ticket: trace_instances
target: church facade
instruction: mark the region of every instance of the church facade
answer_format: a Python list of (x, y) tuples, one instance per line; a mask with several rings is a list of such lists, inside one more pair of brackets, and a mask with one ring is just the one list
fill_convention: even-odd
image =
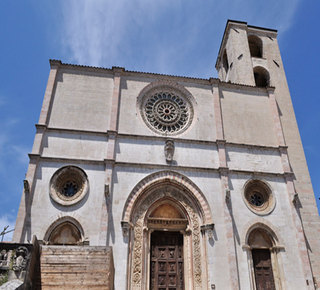
[(30, 159), (13, 239), (16, 243), (25, 243), (35, 235), (42, 245), (42, 255), (51, 244), (62, 249), (74, 248), (78, 251), (112, 247), (114, 266), (114, 289), (127, 289), (315, 289), (320, 283), (320, 222), (310, 179), (277, 42), (276, 30), (251, 26), (244, 22), (228, 21), (225, 30), (216, 64), (220, 78), (204, 79), (129, 71), (116, 66), (111, 69), (67, 64), (57, 60), (50, 60), (51, 68)]

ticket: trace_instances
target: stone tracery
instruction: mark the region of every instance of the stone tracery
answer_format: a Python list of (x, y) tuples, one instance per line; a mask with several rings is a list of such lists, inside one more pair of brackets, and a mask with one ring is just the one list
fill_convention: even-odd
[(178, 132), (184, 128), (188, 122), (191, 116), (190, 111), (190, 104), (183, 98), (174, 93), (167, 91), (161, 91), (152, 95), (147, 99), (143, 110), (144, 116), (146, 120), (153, 128), (162, 133), (169, 134)]
[(192, 121), (194, 112), (193, 104), (194, 102), (192, 95), (182, 86), (176, 83), (165, 81), (160, 81), (152, 83), (143, 89), (139, 95), (137, 103), (143, 120), (149, 128), (157, 133), (165, 135), (175, 135), (181, 133), (188, 128)]

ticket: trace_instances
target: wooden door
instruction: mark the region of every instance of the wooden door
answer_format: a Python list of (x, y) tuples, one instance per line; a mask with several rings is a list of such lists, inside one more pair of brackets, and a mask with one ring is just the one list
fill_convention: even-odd
[(254, 268), (256, 287), (257, 290), (276, 290), (275, 286), (272, 268), (270, 250), (264, 249), (253, 249), (252, 251), (252, 255)]
[(184, 290), (183, 260), (183, 236), (178, 232), (172, 232), (156, 231), (151, 234), (151, 243), (150, 266), (150, 290)]

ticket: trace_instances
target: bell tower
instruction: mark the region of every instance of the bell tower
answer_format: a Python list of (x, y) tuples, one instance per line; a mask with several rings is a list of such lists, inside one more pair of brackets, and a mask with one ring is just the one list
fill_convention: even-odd
[(314, 281), (320, 286), (320, 264), (317, 257), (320, 255), (320, 242), (318, 234), (320, 231), (320, 222), (308, 169), (297, 124), (290, 94), (277, 40), (277, 30), (270, 29), (247, 25), (247, 23), (238, 21), (228, 20), (223, 37), (216, 63), (216, 67), (220, 81), (259, 87), (264, 88), (271, 87), (268, 91), (269, 97), (275, 98), (280, 119), (284, 138), (284, 146), (279, 143), (279, 148), (289, 157), (290, 165), (289, 172), (284, 172), (292, 177), (294, 188), (295, 196), (299, 201), (299, 205), (298, 209), (306, 241), (309, 246), (308, 251), (309, 257), (313, 270)]
[[(227, 82), (242, 84), (253, 86), (264, 87), (274, 85), (270, 78), (269, 62), (273, 55), (268, 52), (274, 50), (278, 53), (278, 47), (276, 42), (277, 32), (276, 30), (262, 28), (246, 25), (248, 23), (228, 20), (217, 59), (216, 68), (218, 71), (220, 80)], [(280, 61), (274, 61), (273, 64), (279, 66)]]

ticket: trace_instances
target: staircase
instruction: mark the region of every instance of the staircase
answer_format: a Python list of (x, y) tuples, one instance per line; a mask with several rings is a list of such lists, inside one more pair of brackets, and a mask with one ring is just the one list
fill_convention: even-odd
[(113, 290), (113, 279), (114, 271), (112, 249), (108, 247), (76, 246), (41, 246), (40, 268), (41, 268), (41, 290), (54, 289), (91, 289), (104, 289)]

